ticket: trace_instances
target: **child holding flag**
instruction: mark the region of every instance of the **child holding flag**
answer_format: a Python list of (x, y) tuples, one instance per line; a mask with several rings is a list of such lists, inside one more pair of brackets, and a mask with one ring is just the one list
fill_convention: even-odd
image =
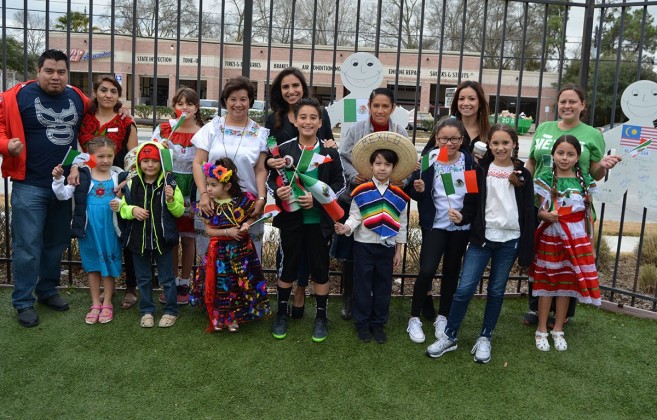
[[(436, 339), (443, 334), (458, 282), (462, 259), (467, 245), (470, 225), (457, 226), (449, 217), (449, 209), (462, 210), (465, 196), (472, 192), (466, 187), (473, 184), (464, 181), (465, 174), (474, 169), (474, 163), (471, 155), (461, 147), (465, 132), (462, 123), (456, 118), (446, 117), (437, 122), (430, 140), (423, 151), (422, 168), (416, 171), (411, 177), (405, 191), (418, 203), (419, 221), (422, 233), (422, 242), (420, 254), (420, 268), (413, 292), (411, 314), (408, 324), (407, 331), (411, 340), (417, 343), (424, 343), (425, 337), (420, 319), (421, 312), (430, 316), (435, 311), (431, 294), (433, 278), (442, 258), (443, 260), (439, 310), (434, 323)], [(443, 181), (450, 178), (462, 179), (462, 187), (455, 189), (453, 183)]]
[[(195, 253), (194, 232), (194, 217), (191, 211), (190, 193), (194, 182), (192, 169), (196, 148), (192, 143), (193, 136), (203, 125), (200, 109), (200, 101), (196, 92), (188, 87), (180, 87), (172, 99), (175, 113), (178, 119), (172, 119), (159, 125), (153, 132), (153, 139), (162, 142), (172, 154), (174, 179), (183, 196), (185, 210), (182, 216), (175, 220), (182, 246), (182, 261), (180, 275), (176, 277), (177, 301), (179, 305), (188, 304), (190, 280)], [(178, 272), (178, 245), (173, 250), (174, 271)], [(163, 292), (160, 296), (160, 303), (166, 302), (166, 297)]]
[(171, 175), (162, 170), (160, 151), (164, 148), (159, 142), (145, 142), (137, 148), (137, 176), (131, 179), (125, 187), (120, 209), (121, 217), (129, 221), (123, 228), (122, 235), (123, 245), (133, 253), (133, 258), (140, 294), (141, 328), (153, 328), (155, 307), (153, 300), (153, 285), (151, 277), (151, 258), (154, 258), (157, 266), (159, 283), (163, 287), (166, 298), (164, 313), (159, 322), (159, 327), (172, 327), (178, 318), (179, 310), (176, 298), (175, 277), (173, 266), (172, 248), (178, 243), (178, 235), (176, 230), (175, 219), (183, 214), (184, 210), (182, 195)]
[[(316, 100), (311, 98), (303, 98), (295, 104), (295, 124), (299, 132), (299, 137), (283, 143), (278, 147), (280, 154), (285, 158), (273, 161), (267, 182), (270, 192), (275, 196), (277, 205), (284, 210), (274, 218), (273, 225), (280, 229), (282, 259), (277, 286), (278, 302), (277, 314), (272, 327), (272, 335), (279, 340), (287, 336), (288, 303), (293, 282), (296, 278), (302, 259), (306, 259), (315, 285), (317, 309), (312, 338), (316, 342), (323, 342), (328, 334), (327, 305), (329, 289), (328, 280), (330, 242), (335, 223), (344, 213), (337, 202), (337, 197), (345, 189), (345, 181), (339, 156), (336, 149), (326, 148), (321, 140), (317, 139), (317, 132), (322, 125), (322, 108)], [(279, 170), (285, 170), (290, 185), (283, 184)], [(291, 199), (301, 208), (291, 211), (287, 203)]]
[[(86, 324), (107, 323), (113, 320), (113, 310), (112, 299), (115, 277), (120, 276), (122, 271), (121, 251), (116, 213), (119, 208), (119, 202), (114, 191), (118, 183), (118, 173), (112, 166), (115, 150), (112, 140), (103, 136), (97, 136), (85, 144), (89, 154), (70, 149), (63, 163), (52, 170), (53, 179), (52, 188), (58, 200), (67, 200), (74, 197), (74, 210), (71, 233), (73, 237), (77, 238), (84, 271), (87, 272), (92, 303), (90, 310), (85, 319)], [(76, 187), (70, 184), (64, 186), (63, 165), (70, 165), (74, 163), (88, 165), (79, 167), (79, 183)], [(101, 278), (104, 286), (104, 297), (101, 303), (100, 294)]]
[(555, 142), (552, 148), (552, 174), (544, 172), (536, 176), (534, 186), (538, 209), (538, 218), (542, 221), (536, 232), (536, 250), (535, 257), (530, 269), (529, 278), (533, 283), (533, 296), (538, 297), (538, 325), (535, 335), (536, 347), (542, 351), (549, 351), (547, 324), (552, 298), (556, 298), (555, 322), (551, 333), (556, 351), (566, 351), (567, 345), (563, 330), (569, 304), (569, 298), (573, 297), (584, 303), (588, 303), (599, 306), (601, 302), (598, 277), (595, 262), (595, 257), (590, 239), (592, 221), (590, 216), (591, 206), (590, 194), (596, 187), (592, 177), (582, 172), (579, 162), (582, 151), (582, 146), (576, 137), (571, 135), (562, 135)]
[(205, 163), (202, 168), (207, 180), (207, 191), (213, 203), (214, 213), (209, 216), (203, 216), (206, 220), (206, 231), (210, 239), (207, 252), (200, 266), (194, 284), (192, 294), (204, 302), (210, 322), (209, 330), (220, 331), (227, 328), (229, 332), (237, 332), (241, 323), (261, 318), (269, 314), (269, 301), (267, 295), (267, 284), (253, 242), (248, 234), (249, 227), (255, 220), (252, 215), (256, 198), (252, 193), (241, 191), (237, 170), (231, 159), (224, 157), (213, 163)]
[(487, 132), (488, 149), (480, 160), (475, 173), (479, 194), (467, 194), (461, 213), (454, 209), (448, 210), (450, 220), (458, 225), (471, 224), (469, 245), (464, 258), (460, 281), (453, 300), (444, 332), (435, 343), (428, 347), (426, 354), (434, 358), (457, 348), (456, 336), (469, 304), (490, 260), (491, 265), (487, 288), (487, 297), (481, 332), (472, 350), (475, 363), (487, 363), (491, 358), (491, 337), (501, 311), (506, 286), (510, 271), (517, 256), (520, 267), (529, 267), (533, 257), (533, 236), (535, 228), (534, 194), (531, 174), (524, 167), (524, 162), (512, 157), (513, 151), (518, 146), (518, 134), (509, 125), (496, 124)]
[(389, 306), (392, 289), (392, 271), (400, 264), (402, 247), (406, 240), (407, 217), (406, 212), (407, 205), (410, 199), (403, 190), (393, 185), (392, 182), (404, 180), (413, 172), (417, 161), (417, 153), (412, 143), (404, 136), (391, 132), (379, 132), (366, 135), (354, 146), (351, 156), (351, 162), (357, 173), (371, 181), (362, 183), (353, 190), (349, 216), (344, 224), (335, 223), (335, 232), (340, 235), (354, 235), (353, 259), (359, 263), (354, 265), (353, 310), (358, 338), (364, 342), (370, 342), (372, 335), (378, 343), (383, 344), (387, 339), (384, 327), (388, 320)]

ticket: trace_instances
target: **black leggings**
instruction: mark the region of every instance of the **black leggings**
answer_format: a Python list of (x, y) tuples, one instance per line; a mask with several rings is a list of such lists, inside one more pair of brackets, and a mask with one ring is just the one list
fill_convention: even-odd
[(413, 290), (411, 317), (419, 317), (428, 292), (432, 289), (433, 278), (442, 258), (443, 259), (442, 276), (440, 291), (440, 301), (438, 314), (448, 317), (454, 294), (458, 284), (462, 261), (468, 242), (469, 230), (450, 231), (439, 229), (422, 229), (422, 244), (420, 254), (420, 269)]

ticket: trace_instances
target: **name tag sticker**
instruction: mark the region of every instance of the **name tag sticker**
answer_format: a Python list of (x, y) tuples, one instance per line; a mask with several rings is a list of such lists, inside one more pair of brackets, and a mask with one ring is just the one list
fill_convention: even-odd
[(115, 133), (119, 131), (118, 127), (111, 127), (107, 129), (107, 132), (110, 133)]

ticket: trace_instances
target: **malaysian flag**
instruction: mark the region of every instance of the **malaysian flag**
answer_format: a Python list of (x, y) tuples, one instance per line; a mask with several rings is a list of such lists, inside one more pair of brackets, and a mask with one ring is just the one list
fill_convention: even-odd
[(657, 128), (649, 127), (644, 127), (624, 124), (622, 128), (620, 145), (629, 148), (633, 148), (644, 142), (652, 139), (654, 141), (646, 148), (650, 150), (657, 150)]

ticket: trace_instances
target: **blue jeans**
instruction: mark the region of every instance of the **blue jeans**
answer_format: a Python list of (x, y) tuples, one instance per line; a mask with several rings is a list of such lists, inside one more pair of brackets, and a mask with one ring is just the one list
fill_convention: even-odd
[(456, 292), (454, 296), (445, 331), (450, 340), (455, 341), (458, 330), (465, 316), (470, 301), (475, 293), (488, 262), (492, 259), (487, 291), (487, 298), (482, 328), (480, 337), (490, 338), (497, 322), (500, 314), (509, 273), (517, 256), (519, 239), (503, 242), (486, 241), (483, 246), (470, 244), (464, 258), (460, 282)]
[(71, 201), (58, 201), (51, 189), (24, 184), (23, 182), (13, 182), (11, 197), (11, 221), (13, 256), (12, 270), (14, 281), (14, 289), (12, 295), (12, 305), (18, 310), (35, 306), (34, 292), (41, 301), (57, 294), (56, 288), (60, 283), (61, 261), (63, 252), (70, 244), (70, 227), (72, 214)]
[(180, 313), (177, 302), (177, 295), (173, 265), (173, 255), (170, 250), (161, 255), (156, 251), (145, 251), (143, 255), (133, 252), (133, 260), (135, 272), (140, 293), (140, 297), (139, 308), (142, 315), (155, 313), (155, 306), (153, 296), (153, 285), (151, 273), (151, 254), (155, 260), (158, 272), (158, 279), (160, 284), (163, 288), (166, 299), (164, 313), (176, 316)]

